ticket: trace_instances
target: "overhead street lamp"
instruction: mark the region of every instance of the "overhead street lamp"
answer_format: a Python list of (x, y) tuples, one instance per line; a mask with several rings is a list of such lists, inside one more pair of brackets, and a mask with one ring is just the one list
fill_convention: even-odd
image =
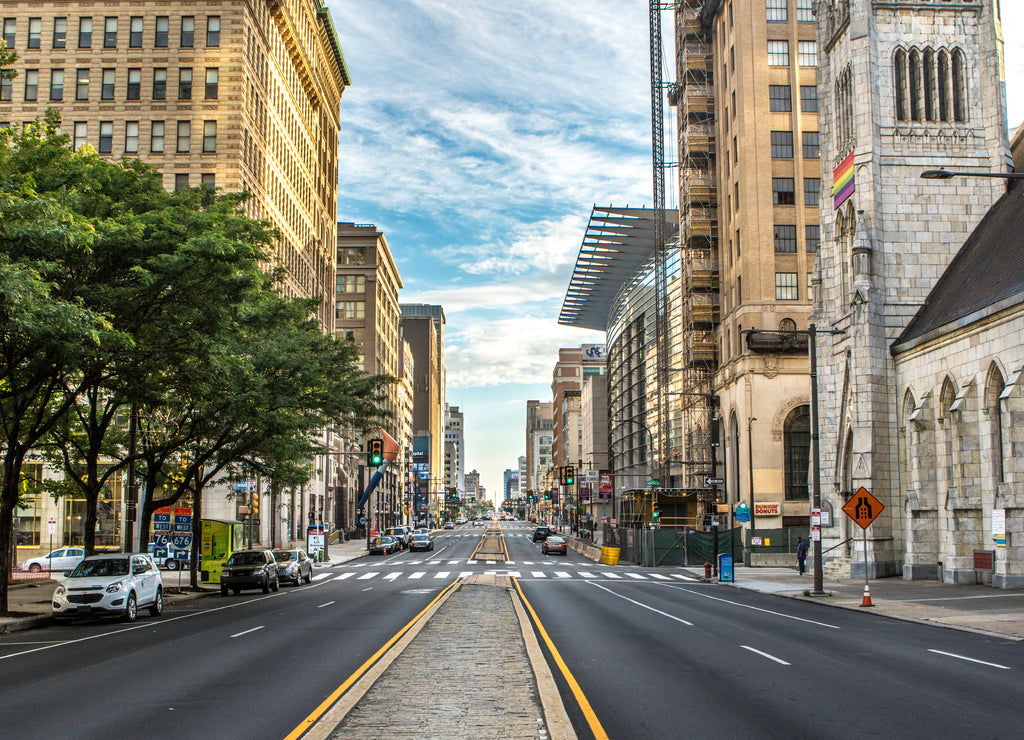
[(954, 171), (943, 169), (923, 170), (919, 176), (924, 179), (933, 179), (946, 180), (951, 179), (956, 176), (964, 176), (983, 177), (1007, 179), (1011, 180), (1024, 179), (1024, 173), (1009, 172), (1005, 173), (974, 171)]

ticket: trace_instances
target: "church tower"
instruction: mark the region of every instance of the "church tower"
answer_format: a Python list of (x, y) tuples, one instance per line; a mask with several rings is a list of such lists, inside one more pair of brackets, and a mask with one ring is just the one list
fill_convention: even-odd
[[(825, 571), (840, 577), (863, 577), (880, 577), (905, 572), (909, 520), (918, 503), (900, 479), (897, 388), (890, 345), (911, 319), (975, 225), (1006, 188), (1002, 179), (963, 176), (950, 180), (921, 179), (921, 171), (942, 168), (957, 171), (1009, 171), (1002, 40), (998, 0), (819, 0), (816, 6), (819, 55), (818, 86), (822, 169), (821, 242), (812, 278), (816, 327), (844, 332), (817, 336), (822, 500), (831, 517), (822, 524)], [(868, 530), (866, 559), (860, 529), (840, 511), (842, 504), (862, 486), (887, 507)]]

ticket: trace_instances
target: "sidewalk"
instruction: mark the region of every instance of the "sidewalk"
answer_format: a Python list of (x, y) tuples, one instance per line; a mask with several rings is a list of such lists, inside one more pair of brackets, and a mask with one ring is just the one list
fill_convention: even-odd
[(825, 604), (834, 607), (858, 610), (888, 617), (983, 633), (1018, 640), (1024, 640), (1024, 589), (1004, 590), (982, 585), (952, 585), (931, 581), (905, 581), (900, 576), (868, 581), (871, 607), (863, 606), (865, 581), (849, 579), (826, 579), (823, 583), (824, 596), (809, 596), (813, 586), (813, 576), (810, 572), (800, 577), (795, 568), (753, 568), (740, 565), (735, 568), (735, 581), (724, 585)]

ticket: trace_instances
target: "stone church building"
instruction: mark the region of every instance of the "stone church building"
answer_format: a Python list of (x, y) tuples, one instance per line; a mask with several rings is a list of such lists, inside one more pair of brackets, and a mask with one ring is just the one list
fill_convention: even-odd
[[(830, 574), (849, 577), (898, 575), (955, 582), (974, 581), (973, 550), (995, 551), (994, 585), (1019, 586), (1024, 575), (1024, 470), (1013, 462), (1020, 443), (1013, 427), (1024, 409), (1016, 383), (1022, 365), (1020, 280), (1004, 268), (1020, 250), (1021, 192), (1006, 189), (1006, 180), (969, 174), (1010, 171), (998, 0), (820, 0), (816, 5), (818, 23), (820, 126), (822, 177), (821, 242), (812, 279), (815, 321), (819, 330), (842, 331), (818, 336), (818, 369), (822, 507), (830, 513), (821, 530), (825, 567)], [(867, 531), (866, 546), (859, 530), (839, 509), (862, 486), (887, 507)], [(949, 180), (922, 179), (921, 172), (941, 168), (968, 174)], [(997, 295), (987, 287), (997, 277), (1008, 283)], [(993, 538), (1005, 517), (1005, 547)]]

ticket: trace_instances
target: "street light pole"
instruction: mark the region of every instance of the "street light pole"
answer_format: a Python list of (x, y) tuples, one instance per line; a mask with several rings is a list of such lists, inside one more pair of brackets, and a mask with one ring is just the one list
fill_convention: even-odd
[(750, 528), (752, 535), (756, 527), (756, 519), (754, 497), (753, 466), (752, 423), (757, 420), (756, 417), (748, 417), (748, 470), (749, 486), (750, 508)]
[[(812, 427), (811, 444), (812, 467), (813, 509), (820, 511), (821, 505), (820, 472), (819, 423), (816, 344), (816, 326), (813, 322), (808, 325), (809, 339)], [(813, 588), (811, 595), (819, 596), (824, 595), (823, 582), (822, 548), (820, 533), (818, 537), (812, 537), (813, 543)]]

